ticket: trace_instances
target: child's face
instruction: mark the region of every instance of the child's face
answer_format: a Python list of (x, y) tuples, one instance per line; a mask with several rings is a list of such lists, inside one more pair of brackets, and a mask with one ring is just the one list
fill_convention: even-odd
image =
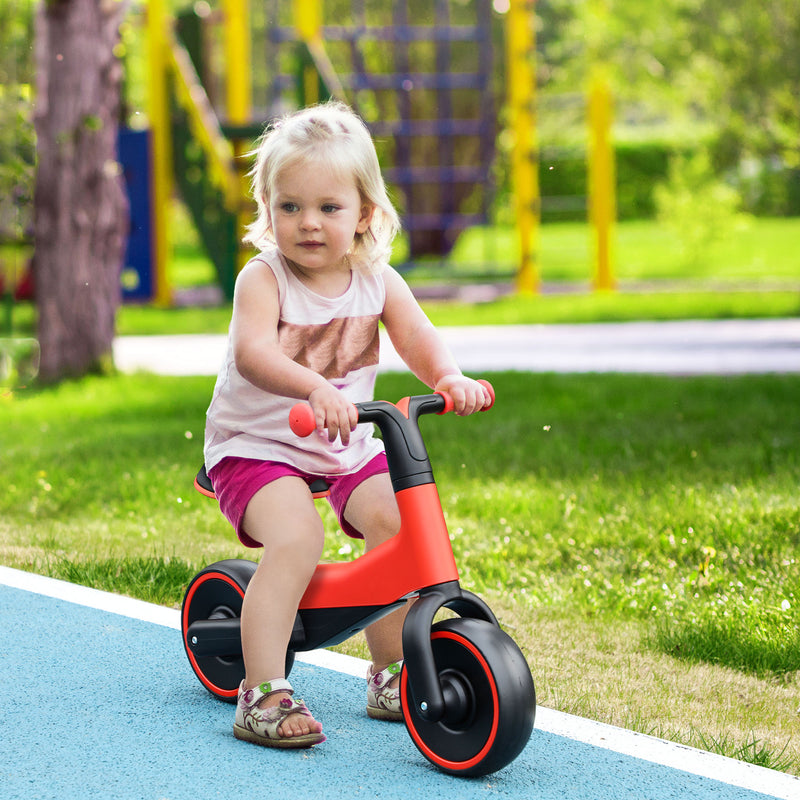
[(339, 269), (347, 265), (345, 255), (352, 246), (356, 233), (365, 233), (370, 223), (374, 208), (363, 202), (354, 181), (341, 180), (323, 165), (305, 162), (288, 166), (277, 176), (270, 204), (271, 228), (280, 251), (289, 259), (306, 270), (321, 271)]

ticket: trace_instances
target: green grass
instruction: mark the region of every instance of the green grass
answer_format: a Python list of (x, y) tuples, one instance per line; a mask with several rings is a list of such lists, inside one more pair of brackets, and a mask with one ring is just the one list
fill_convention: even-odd
[(45, 563), (45, 570), (50, 577), (138, 598), (148, 602), (165, 605), (174, 604), (177, 597), (181, 597), (197, 569), (184, 560), (152, 555), (133, 557), (115, 557), (96, 560), (75, 560), (62, 556), (50, 556)]
[[(800, 442), (796, 406), (800, 376), (677, 379), (643, 376), (574, 376), (508, 374), (495, 377), (500, 402), (495, 412), (471, 418), (424, 421), (465, 581), (478, 591), (511, 592), (523, 603), (569, 605), (584, 615), (607, 614), (647, 620), (654, 611), (694, 627), (732, 616), (743, 629), (775, 632), (777, 640), (800, 621), (800, 507)], [(87, 380), (4, 398), (0, 474), (5, 490), (0, 500), (2, 540), (95, 560), (117, 556), (178, 556), (196, 564), (207, 556), (205, 548), (225, 543), (225, 528), (205, 500), (190, 489), (193, 472), (201, 459), (202, 425), (213, 382), (212, 378), (172, 379), (141, 375)], [(382, 376), (378, 393), (394, 398), (420, 387), (412, 378)], [(787, 646), (786, 661), (770, 668), (781, 673), (800, 669), (800, 648)], [(200, 532), (185, 541), (186, 529)]]
[[(571, 323), (607, 321), (743, 318), (797, 316), (800, 312), (800, 265), (796, 256), (800, 233), (800, 219), (750, 219), (722, 242), (712, 246), (701, 266), (685, 262), (674, 234), (655, 221), (627, 221), (617, 226), (615, 259), (619, 292), (589, 292), (591, 281), (591, 241), (588, 226), (579, 222), (542, 225), (540, 241), (541, 278), (546, 291), (533, 297), (516, 295), (478, 304), (459, 302), (424, 302), (424, 307), (436, 325)], [(447, 261), (427, 268), (424, 264), (406, 275), (412, 286), (423, 287), (430, 283), (460, 284), (464, 282), (494, 280), (510, 283), (518, 261), (517, 232), (506, 227), (466, 231)], [(231, 309), (225, 308), (160, 309), (125, 307), (119, 312), (119, 333), (226, 332)], [(192, 233), (185, 219), (179, 224), (172, 278), (177, 286), (189, 286), (214, 280), (208, 262), (199, 257)]]
[[(761, 586), (758, 599), (744, 595), (737, 581), (733, 599), (726, 593), (717, 593), (713, 603), (706, 604), (685, 619), (660, 622), (653, 639), (654, 645), (676, 657), (719, 664), (761, 675), (786, 675), (797, 671), (800, 658), (800, 633), (795, 614), (790, 613), (792, 601), (785, 597), (780, 602)], [(794, 585), (785, 592), (796, 604), (798, 595)]]
[[(464, 584), (497, 604), (534, 668), (544, 703), (679, 740), (800, 772), (800, 748), (785, 742), (800, 739), (800, 723), (790, 710), (800, 705), (800, 502), (800, 428), (797, 416), (800, 376), (673, 378), (615, 375), (537, 375), (509, 373), (493, 376), (499, 400), (493, 411), (466, 419), (447, 417), (426, 419), (423, 424)], [(188, 578), (197, 568), (221, 557), (254, 557), (240, 546), (212, 502), (192, 491), (191, 479), (201, 459), (202, 426), (214, 379), (137, 376), (87, 379), (0, 397), (0, 483), (0, 559), (3, 563), (171, 605), (179, 603)], [(741, 711), (735, 722), (714, 724), (715, 699), (679, 726), (684, 699), (639, 682), (629, 690), (635, 696), (613, 701), (615, 686), (631, 678), (631, 661), (650, 659), (665, 675), (700, 663), (715, 671), (712, 686), (739, 674), (751, 692), (771, 698)], [(563, 657), (568, 629), (570, 646), (581, 646), (581, 673), (573, 686), (553, 661)], [(411, 377), (381, 376), (377, 395), (393, 399), (420, 389)], [(329, 531), (324, 558), (354, 558), (352, 542), (332, 529), (332, 516), (324, 510)], [(768, 737), (756, 732), (766, 707), (790, 719), (772, 723)], [(630, 712), (644, 698), (662, 697), (655, 710)], [(598, 695), (585, 681), (598, 681), (609, 688)], [(556, 640), (544, 646), (547, 629)]]
[[(726, 291), (687, 291), (617, 292), (611, 293), (559, 293), (529, 297), (514, 295), (479, 304), (451, 301), (426, 301), (421, 304), (436, 326), (618, 322), (642, 320), (733, 319), (796, 317), (800, 314), (800, 290), (764, 291), (748, 290)], [(156, 308), (149, 306), (123, 306), (118, 313), (117, 330), (120, 335), (227, 333), (232, 308), (224, 305), (219, 307)], [(34, 329), (34, 310), (28, 305), (19, 305), (15, 312), (15, 329), (18, 335), (29, 335)]]
[[(782, 281), (799, 282), (800, 274), (796, 255), (800, 232), (800, 220), (793, 218), (743, 218), (734, 230), (720, 242), (710, 244), (701, 263), (692, 262), (683, 254), (680, 241), (670, 229), (654, 220), (623, 221), (615, 226), (613, 254), (616, 278), (622, 283), (660, 281), (778, 282)], [(472, 228), (459, 238), (452, 254), (446, 261), (417, 270), (417, 276), (435, 280), (444, 276), (451, 279), (513, 275), (519, 260), (518, 233), (512, 228)], [(585, 223), (567, 222), (541, 225), (539, 239), (540, 278), (546, 282), (567, 282), (588, 284), (592, 278), (591, 268), (593, 248), (590, 230)]]
[[(796, 255), (800, 238), (800, 219), (754, 219), (712, 248), (701, 266), (685, 263), (674, 235), (654, 221), (623, 222), (618, 225), (616, 253), (618, 292), (590, 292), (590, 240), (587, 226), (578, 222), (543, 225), (541, 233), (541, 269), (544, 292), (532, 297), (516, 295), (478, 304), (459, 302), (425, 302), (424, 307), (436, 325), (571, 323), (638, 320), (707, 319), (797, 316), (800, 312), (800, 264)], [(498, 280), (509, 285), (517, 257), (516, 233), (511, 229), (470, 230), (459, 240), (452, 256), (446, 263), (413, 271), (406, 276), (412, 285), (422, 287), (432, 282), (457, 285), (473, 281)], [(119, 334), (193, 333), (226, 333), (230, 318), (230, 307), (159, 309), (147, 306), (125, 305), (118, 314)], [(178, 289), (213, 283), (213, 267), (198, 248), (196, 238), (183, 214), (176, 216), (174, 257), (171, 266), (171, 278)], [(35, 326), (35, 313), (30, 303), (15, 306), (13, 316), (15, 335), (31, 335)]]
[(690, 319), (740, 319), (793, 317), (800, 314), (800, 291), (683, 291), (615, 292), (541, 295), (532, 297), (513, 295), (477, 305), (457, 302), (423, 302), (426, 312), (436, 326), (518, 324), (566, 324), (647, 320), (664, 321)]

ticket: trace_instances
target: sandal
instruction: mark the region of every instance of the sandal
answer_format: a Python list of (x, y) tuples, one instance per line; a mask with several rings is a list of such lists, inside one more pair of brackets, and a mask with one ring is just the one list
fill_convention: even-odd
[(373, 666), (369, 667), (367, 678), (368, 689), (367, 694), (367, 713), (370, 718), (388, 721), (403, 721), (403, 714), (401, 706), (399, 680), (395, 686), (388, 686), (392, 679), (400, 674), (403, 666), (403, 660), (399, 660), (380, 672), (373, 674)]
[(276, 706), (262, 708), (258, 705), (263, 698), (279, 692), (293, 694), (293, 689), (286, 679), (277, 679), (270, 682), (263, 683), (252, 689), (245, 689), (243, 681), (239, 690), (234, 729), (234, 736), (239, 739), (263, 746), (288, 749), (293, 748), (306, 748), (326, 741), (325, 734), (314, 732), (299, 736), (282, 736), (279, 731), (281, 725), (291, 714), (300, 714), (308, 717), (312, 716), (304, 702), (290, 697), (282, 699)]

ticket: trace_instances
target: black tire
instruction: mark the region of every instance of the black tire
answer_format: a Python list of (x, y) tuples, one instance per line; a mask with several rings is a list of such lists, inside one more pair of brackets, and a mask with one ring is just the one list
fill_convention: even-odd
[(460, 698), (459, 711), (455, 714), (448, 709), (443, 720), (431, 723), (422, 718), (413, 701), (406, 669), (401, 676), (401, 698), (406, 726), (419, 751), (439, 769), (451, 774), (465, 776), (481, 776), (500, 770), (518, 756), (529, 740), (534, 724), (536, 702), (534, 685), (527, 662), (515, 642), (499, 628), (485, 620), (457, 618), (438, 622), (431, 628), (431, 643), (440, 682)]
[[(232, 618), (240, 616), (244, 594), (257, 566), (254, 562), (241, 559), (231, 559), (214, 563), (205, 568), (194, 577), (187, 588), (183, 603), (181, 618), (183, 644), (192, 669), (206, 689), (221, 700), (232, 703), (236, 702), (240, 684), (245, 675), (244, 661), (241, 655), (233, 657), (195, 656), (188, 645), (187, 630), (194, 621), (216, 618)], [(286, 659), (286, 676), (288, 676), (294, 661), (294, 654), (290, 649)]]

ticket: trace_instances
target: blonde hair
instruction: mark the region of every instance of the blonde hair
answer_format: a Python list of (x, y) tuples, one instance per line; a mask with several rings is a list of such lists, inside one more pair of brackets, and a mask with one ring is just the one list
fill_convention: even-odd
[(389, 258), (392, 242), (400, 227), (399, 217), (388, 196), (372, 138), (362, 120), (345, 104), (335, 101), (304, 109), (282, 117), (268, 127), (258, 142), (255, 165), (251, 172), (252, 192), (258, 207), (257, 219), (248, 227), (245, 240), (260, 248), (274, 242), (269, 213), (270, 201), (278, 176), (284, 168), (303, 160), (326, 164), (338, 178), (353, 179), (363, 202), (375, 207), (371, 222), (365, 233), (356, 233), (350, 255), (354, 267), (370, 272), (380, 271)]

